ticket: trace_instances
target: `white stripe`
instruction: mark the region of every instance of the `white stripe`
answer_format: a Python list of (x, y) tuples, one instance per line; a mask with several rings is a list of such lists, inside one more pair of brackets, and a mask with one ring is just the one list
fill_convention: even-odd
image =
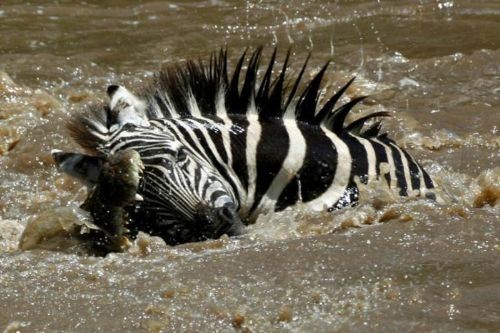
[(424, 198), (427, 192), (427, 189), (425, 184), (425, 180), (423, 174), (424, 171), (423, 170), (418, 163), (415, 162), (415, 159), (414, 161), (417, 166), (419, 170), (420, 189), (420, 191), (419, 195)]
[(239, 177), (236, 174), (233, 167), (233, 158), (231, 148), (231, 141), (230, 132), (232, 128), (233, 124), (231, 120), (228, 116), (228, 113), (225, 104), (225, 86), (221, 84), (218, 90), (216, 97), (216, 114), (223, 122), (225, 126), (219, 126), (223, 143), (227, 158), (227, 166), (228, 173), (237, 188), (238, 194), (239, 199), (240, 197), (240, 202), (247, 202), (247, 194), (246, 189), (244, 189)]
[[(173, 182), (177, 189), (184, 194), (181, 198), (184, 199), (190, 199), (190, 203), (192, 208), (196, 207), (197, 203), (202, 201), (200, 197), (199, 193), (194, 193), (192, 188), (195, 184), (194, 179), (194, 170), (193, 165), (194, 164), (190, 163), (187, 165), (188, 177), (185, 177), (185, 172), (177, 167), (173, 168), (175, 178)], [(189, 185), (187, 181), (190, 181)]]
[(149, 136), (151, 137), (142, 136), (142, 134), (130, 132), (123, 132), (117, 136), (110, 142), (108, 148), (110, 153), (113, 153), (121, 149), (128, 144), (129, 148), (127, 149), (136, 149), (139, 153), (142, 151), (146, 151), (150, 148), (156, 148), (150, 146), (160, 144), (163, 148), (175, 150), (177, 145), (180, 143), (171, 140), (174, 139), (170, 136), (158, 137)]
[[(199, 141), (192, 129), (193, 126), (182, 121), (177, 119), (168, 120), (170, 125), (172, 129), (175, 133), (171, 133), (185, 146), (194, 148), (185, 138), (185, 137), (177, 128), (182, 127), (188, 134), (191, 140), (196, 146), (197, 150), (193, 149), (191, 150), (193, 154), (195, 154), (205, 161), (209, 161), (208, 155), (205, 152), (205, 150), (199, 142)], [(198, 124), (196, 122), (190, 121), (194, 124)]]
[(389, 165), (389, 169), (390, 183), (389, 185), (391, 189), (398, 189), (397, 179), (395, 173), (395, 165), (392, 153), (392, 150), (384, 143), (375, 138), (371, 139), (384, 147), (387, 158), (387, 162)]
[(189, 113), (190, 111), (192, 117), (197, 118), (201, 118), (202, 116), (201, 112), (199, 108), (196, 100), (191, 90), (190, 90), (188, 94), (187, 102), (189, 110)]
[(376, 167), (377, 161), (375, 152), (373, 147), (369, 140), (366, 139), (358, 136), (352, 135), (350, 136), (356, 139), (362, 144), (365, 149), (367, 155), (368, 171), (368, 183), (377, 179)]
[(208, 182), (207, 175), (205, 172), (200, 172), (200, 176), (199, 183), (195, 185), (193, 181), (193, 186), (198, 185), (197, 192), (198, 195), (201, 199), (203, 196), (203, 190), (207, 183)]
[[(98, 121), (91, 119), (88, 120), (92, 123), (92, 124), (94, 128), (89, 130), (95, 135), (107, 135), (109, 131), (108, 132), (108, 128), (105, 125)], [(97, 133), (95, 132), (96, 130), (97, 132)]]
[(261, 126), (258, 120), (258, 115), (255, 113), (247, 117), (249, 124), (246, 135), (246, 158), (247, 162), (248, 182), (248, 187), (246, 200), (242, 206), (241, 209), (242, 214), (244, 215), (248, 214), (249, 209), (251, 208), (255, 198), (255, 194), (257, 178), (257, 147), (260, 140), (261, 134)]
[(127, 104), (132, 107), (141, 115), (145, 109), (146, 104), (131, 92), (123, 86), (119, 86), (119, 87), (114, 93), (111, 97), (109, 104), (109, 107), (112, 111), (122, 99), (126, 105)]
[(222, 195), (215, 200), (214, 205), (215, 208), (223, 207), (225, 204), (229, 203), (233, 203), (233, 201), (229, 196), (223, 195)]
[(153, 118), (164, 118), (161, 107), (160, 106), (157, 101), (154, 97), (154, 94), (151, 94), (148, 99), (149, 107), (150, 105), (149, 111), (150, 109), (153, 114), (153, 117), (149, 117), (150, 119)]
[[(172, 191), (176, 191), (181, 194), (176, 197), (172, 196), (167, 199), (171, 202), (173, 198), (177, 198), (176, 203), (180, 203), (187, 204), (185, 205), (193, 210), (200, 201), (199, 197), (194, 196), (194, 194), (191, 189), (186, 182), (186, 179), (181, 171), (177, 168), (173, 168), (173, 180), (169, 187), (172, 187)], [(175, 185), (175, 189), (172, 185)]]
[[(194, 213), (191, 209), (194, 205), (192, 204), (198, 202), (194, 198), (187, 196), (182, 195), (178, 190), (170, 186), (166, 189), (164, 180), (160, 176), (160, 179), (155, 173), (149, 172), (148, 177), (149, 182), (154, 183), (155, 186), (150, 186), (150, 188), (154, 188), (156, 190), (149, 192), (157, 198), (163, 199), (161, 200), (155, 200), (148, 196), (146, 196), (146, 200), (152, 202), (156, 202), (162, 206), (170, 209), (170, 206), (164, 204), (168, 202), (178, 210), (182, 212), (188, 218), (192, 217)], [(184, 201), (172, 201), (171, 198), (182, 198)], [(156, 166), (151, 166), (159, 170), (163, 168)]]
[(420, 184), (419, 193), (418, 195), (422, 197), (425, 197), (426, 192), (427, 194), (427, 189), (425, 185), (425, 182), (423, 174), (424, 172), (420, 165), (418, 164), (413, 156), (409, 155), (412, 160), (413, 163), (417, 166), (419, 174), (419, 178)]
[(255, 103), (255, 98), (252, 92), (252, 96), (250, 98), (250, 106), (249, 104), (246, 113), (248, 119), (249, 117), (249, 119), (253, 116), (258, 116), (258, 112)]
[[(228, 118), (221, 118), (225, 126), (221, 130), (221, 134), (225, 151), (227, 155), (227, 164), (228, 172), (231, 177), (236, 185), (240, 202), (246, 202), (247, 198), (247, 194), (246, 189), (244, 189), (243, 185), (240, 179), (236, 173), (233, 167), (233, 158), (231, 148), (231, 141), (230, 132), (233, 125), (231, 120)], [(241, 148), (244, 149), (244, 147)]]
[(109, 140), (109, 135), (104, 134), (101, 132), (94, 131), (93, 129), (89, 129), (90, 133), (94, 136), (100, 139), (100, 140), (105, 142)]
[(413, 190), (411, 181), (411, 177), (408, 162), (405, 155), (400, 148), (396, 145), (392, 143), (391, 144), (392, 148), (393, 147), (399, 152), (403, 166), (403, 170), (407, 186), (407, 195), (409, 196), (411, 195)]
[(216, 97), (215, 106), (216, 110), (216, 114), (219, 118), (223, 119), (227, 119), (228, 118), (227, 111), (225, 105), (225, 87), (221, 86), (223, 87), (219, 87)]
[[(188, 119), (184, 121), (191, 124), (190, 128), (195, 128), (199, 130), (202, 134), (210, 150), (219, 164), (228, 168), (228, 167), (224, 162), (208, 133), (207, 127), (203, 124), (198, 122), (194, 119)], [(199, 140), (195, 138), (196, 145), (204, 152), (205, 156), (205, 160), (215, 171), (216, 169), (214, 163), (216, 161), (211, 161), (205, 153), (205, 149), (202, 149), (201, 144), (198, 144)], [(202, 119), (210, 124), (212, 128), (209, 130), (220, 130), (221, 125), (209, 119), (205, 118), (200, 118)], [(224, 181), (224, 188), (233, 199), (234, 202), (236, 199), (231, 186)], [(227, 172), (234, 184), (239, 182), (238, 178), (234, 172)], [(181, 119), (177, 122), (180, 123)]]

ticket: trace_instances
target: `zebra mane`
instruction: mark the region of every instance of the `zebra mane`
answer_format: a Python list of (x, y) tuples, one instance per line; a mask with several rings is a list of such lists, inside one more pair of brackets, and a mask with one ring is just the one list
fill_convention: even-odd
[[(222, 49), (217, 53), (212, 53), (208, 62), (189, 60), (184, 64), (172, 64), (165, 67), (155, 77), (151, 85), (140, 94), (140, 98), (147, 100), (150, 107), (146, 112), (149, 119), (163, 117), (168, 118), (196, 116), (193, 107), (203, 116), (214, 116), (221, 115), (221, 107), (227, 115), (247, 115), (255, 110), (261, 120), (275, 119), (291, 115), (297, 120), (315, 126), (321, 126), (337, 134), (348, 132), (365, 137), (383, 136), (380, 133), (381, 123), (377, 122), (365, 129), (362, 128), (368, 119), (390, 116), (388, 112), (376, 112), (360, 118), (346, 126), (345, 119), (354, 106), (363, 100), (366, 96), (357, 97), (335, 109), (336, 104), (355, 79), (351, 79), (341, 88), (319, 109), (319, 98), (322, 87), (321, 83), (329, 63), (325, 64), (312, 80), (308, 82), (299, 96), (298, 89), (309, 60), (308, 55), (298, 75), (291, 84), (285, 78), (289, 65), (290, 49), (276, 77), (273, 77), (273, 70), (276, 66), (276, 48), (273, 52), (262, 77), (259, 79), (257, 74), (260, 67), (262, 55), (262, 47), (258, 47), (246, 61), (248, 50), (244, 51), (238, 61), (232, 74), (228, 74), (227, 49)], [(242, 76), (242, 71), (246, 62), (246, 70)], [(157, 113), (161, 109), (161, 116)]]
[[(381, 122), (377, 121), (368, 128), (363, 128), (366, 121), (376, 117), (391, 116), (386, 112), (376, 112), (360, 118), (347, 125), (345, 119), (354, 106), (363, 100), (366, 96), (357, 97), (335, 109), (338, 101), (355, 79), (350, 80), (319, 108), (319, 96), (322, 88), (321, 83), (329, 62), (325, 64), (312, 80), (308, 82), (299, 96), (298, 89), (309, 60), (308, 55), (299, 73), (290, 85), (285, 78), (289, 64), (290, 49), (276, 77), (273, 73), (276, 63), (276, 48), (273, 52), (261, 79), (257, 76), (262, 56), (262, 47), (258, 47), (250, 56), (246, 63), (248, 50), (244, 51), (230, 76), (228, 72), (227, 49), (212, 53), (208, 62), (189, 60), (184, 65), (178, 64), (168, 65), (159, 72), (137, 97), (124, 88), (117, 86), (109, 86), (107, 92), (111, 99), (109, 104), (89, 106), (84, 112), (72, 116), (67, 122), (67, 127), (71, 135), (79, 145), (91, 152), (99, 154), (99, 147), (106, 143), (112, 126), (119, 123), (117, 116), (123, 109), (132, 108), (136, 111), (137, 115), (133, 120), (141, 125), (149, 119), (204, 116), (239, 115), (245, 116), (253, 112), (263, 121), (292, 116), (298, 121), (315, 126), (320, 126), (337, 134), (349, 132), (364, 137), (381, 137), (387, 134), (380, 134)], [(125, 96), (125, 103), (120, 96)], [(245, 62), (246, 69), (242, 75)]]

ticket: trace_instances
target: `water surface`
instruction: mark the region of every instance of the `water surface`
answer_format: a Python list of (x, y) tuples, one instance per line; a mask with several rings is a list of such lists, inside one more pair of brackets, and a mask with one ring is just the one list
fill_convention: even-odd
[[(496, 1), (287, 1), (217, 1), (138, 2), (117, 0), (80, 2), (2, 1), (0, 9), (0, 329), (8, 332), (315, 332), (497, 332), (500, 326), (500, 232), (498, 199), (500, 195), (500, 3)], [(246, 47), (267, 46), (266, 55), (277, 45), (283, 60), (286, 49), (292, 46), (291, 74), (298, 71), (307, 53), (312, 52), (311, 74), (328, 60), (333, 60), (325, 80), (327, 91), (332, 92), (353, 76), (358, 77), (347, 97), (370, 93), (371, 97), (355, 113), (387, 110), (395, 116), (384, 122), (384, 129), (422, 162), (441, 188), (445, 203), (400, 199), (378, 187), (364, 189), (362, 205), (330, 214), (310, 214), (301, 208), (259, 218), (244, 237), (168, 247), (160, 240), (143, 234), (128, 252), (100, 257), (87, 256), (83, 246), (66, 237), (73, 223), (85, 220), (76, 209), (86, 194), (79, 184), (55, 171), (49, 152), (53, 149), (78, 150), (64, 130), (64, 118), (93, 102), (106, 100), (105, 86), (120, 83), (134, 90), (164, 64), (202, 57), (227, 44), (232, 63)], [(26, 226), (23, 249), (18, 245)]]

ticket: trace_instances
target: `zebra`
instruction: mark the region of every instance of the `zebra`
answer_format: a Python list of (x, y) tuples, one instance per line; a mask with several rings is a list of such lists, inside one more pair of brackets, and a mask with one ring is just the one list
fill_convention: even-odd
[(365, 96), (356, 97), (339, 107), (335, 107), (355, 78), (350, 80), (320, 106), (321, 83), (328, 67), (329, 61), (300, 89), (310, 56), (306, 58), (297, 76), (292, 80), (285, 78), (290, 60), (289, 50), (280, 69), (276, 63), (276, 48), (271, 55), (266, 67), (261, 71), (262, 47), (251, 53), (244, 51), (229, 75), (227, 49), (212, 53), (208, 61), (200, 60), (166, 66), (135, 94), (122, 86), (112, 85), (107, 88), (109, 103), (91, 106), (83, 112), (70, 117), (67, 126), (72, 137), (90, 155), (56, 152), (54, 157), (60, 169), (78, 178), (91, 187), (96, 184), (101, 169), (107, 158), (122, 151), (133, 150), (139, 153), (144, 167), (135, 200), (126, 207), (130, 235), (142, 231), (161, 237), (170, 245), (242, 233), (246, 224), (253, 223), (260, 214), (284, 210), (300, 203), (312, 211), (331, 211), (355, 205), (359, 198), (358, 182), (365, 184), (382, 179), (402, 196), (414, 196), (435, 199), (435, 186), (430, 176), (412, 156), (381, 131), (381, 121), (373, 118), (388, 117), (388, 112), (375, 112), (346, 124), (346, 116)]

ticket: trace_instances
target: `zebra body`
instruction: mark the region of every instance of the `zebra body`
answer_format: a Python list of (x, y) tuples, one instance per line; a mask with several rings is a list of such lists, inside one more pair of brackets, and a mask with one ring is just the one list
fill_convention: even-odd
[(357, 182), (368, 183), (382, 177), (401, 195), (433, 197), (433, 182), (420, 165), (406, 152), (380, 131), (380, 122), (366, 128), (363, 124), (369, 119), (388, 114), (381, 112), (363, 117), (348, 125), (344, 124), (347, 113), (363, 98), (356, 98), (336, 109), (335, 105), (353, 80), (345, 85), (318, 110), (320, 85), (326, 66), (309, 83), (299, 97), (295, 97), (307, 63), (303, 67), (288, 95), (284, 93), (287, 58), (277, 78), (272, 78), (275, 59), (275, 52), (261, 80), (257, 83), (257, 74), (261, 53), (260, 48), (251, 55), (244, 78), (240, 81), (240, 74), (245, 58), (245, 53), (240, 59), (231, 78), (227, 73), (227, 63), (225, 51), (211, 58), (209, 64), (190, 62), (184, 67), (174, 66), (162, 71), (144, 91), (136, 96), (123, 87), (109, 86), (110, 102), (108, 106), (93, 109), (70, 120), (69, 128), (77, 142), (94, 153), (106, 157), (124, 150), (134, 150), (139, 153), (145, 168), (138, 194), (144, 199), (130, 207), (131, 218), (136, 229), (160, 235), (170, 244), (218, 236), (229, 231), (242, 220), (250, 223), (263, 213), (282, 210), (302, 202), (311, 210), (334, 210), (355, 204), (358, 199)]

